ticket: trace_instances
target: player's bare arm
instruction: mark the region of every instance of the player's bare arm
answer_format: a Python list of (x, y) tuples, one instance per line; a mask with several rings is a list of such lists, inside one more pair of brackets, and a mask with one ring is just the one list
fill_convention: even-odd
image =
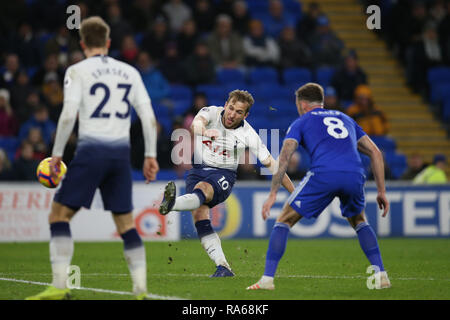
[(208, 124), (208, 120), (202, 116), (200, 115), (196, 115), (191, 125), (191, 128), (192, 134), (211, 138), (211, 140), (214, 140), (218, 138), (220, 134), (218, 130), (214, 129), (206, 129), (206, 125)]
[(389, 202), (386, 196), (385, 182), (384, 171), (384, 165), (383, 156), (381, 152), (372, 140), (366, 135), (359, 139), (358, 144), (358, 150), (362, 153), (370, 157), (371, 161), (371, 166), (374, 176), (377, 187), (378, 192), (377, 197), (377, 201), (379, 208), (383, 210), (382, 216), (385, 217), (389, 210)]
[[(269, 156), (266, 160), (261, 163), (266, 167), (274, 174), (277, 172), (278, 166), (278, 161), (274, 159), (270, 154)], [(291, 180), (287, 174), (286, 173), (283, 177), (281, 184), (291, 193), (293, 192), (295, 188), (294, 185)]]
[(278, 168), (277, 172), (273, 175), (270, 195), (263, 205), (262, 214), (264, 221), (269, 216), (271, 207), (272, 207), (276, 199), (276, 195), (286, 173), (287, 167), (290, 159), (292, 155), (298, 147), (298, 143), (293, 139), (286, 139), (283, 144), (283, 145), (278, 161)]

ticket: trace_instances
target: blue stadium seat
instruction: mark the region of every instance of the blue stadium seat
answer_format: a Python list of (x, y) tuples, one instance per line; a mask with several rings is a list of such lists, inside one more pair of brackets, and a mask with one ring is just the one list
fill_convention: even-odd
[(252, 16), (257, 16), (258, 14), (267, 13), (268, 11), (268, 1), (254, 0), (246, 0), (248, 7), (248, 11), (251, 12)]
[(171, 85), (170, 88), (170, 96), (172, 99), (179, 100), (192, 100), (193, 95), (191, 90), (190, 87), (183, 85)]
[(208, 84), (204, 84), (202, 85), (198, 85), (196, 89), (197, 92), (202, 92), (206, 95), (208, 100), (216, 99), (220, 99), (224, 101), (225, 101), (228, 96), (228, 92), (226, 87), (220, 85)]
[(277, 84), (279, 83), (277, 70), (275, 68), (265, 67), (258, 67), (250, 71), (249, 76), (249, 80), (251, 84), (257, 84), (268, 83)]
[(258, 101), (263, 100), (267, 101), (275, 98), (284, 99), (290, 99), (294, 102), (294, 91), (287, 87), (279, 85), (273, 84), (266, 84), (262, 83), (262, 84), (253, 85), (249, 88), (249, 92), (251, 92)]
[(430, 85), (434, 84), (435, 83), (450, 82), (450, 67), (433, 67), (428, 70), (427, 78)]
[(20, 142), (18, 138), (16, 137), (0, 137), (0, 149), (3, 149), (6, 153), (10, 161), (13, 161), (17, 150), (19, 148)]
[(312, 75), (310, 70), (306, 68), (288, 68), (283, 71), (283, 81), (285, 85), (300, 84), (311, 82), (312, 78)]
[(385, 136), (372, 136), (370, 137), (378, 147), (379, 148), (383, 151), (386, 152), (395, 152), (396, 148), (396, 144), (394, 140), (392, 138)]
[(436, 104), (440, 103), (444, 100), (446, 95), (450, 92), (450, 80), (447, 82), (438, 82), (431, 84), (430, 89), (430, 99), (432, 103), (436, 103)]
[(331, 67), (321, 67), (316, 70), (316, 81), (324, 88), (330, 85), (330, 83), (335, 71), (335, 69)]
[(398, 179), (403, 173), (406, 170), (407, 166), (407, 160), (406, 156), (402, 154), (398, 154), (394, 152), (386, 152), (385, 154), (385, 158), (388, 165), (391, 170), (392, 175), (394, 179)]
[(221, 70), (217, 72), (217, 79), (220, 84), (231, 84), (239, 86), (243, 85), (245, 82), (245, 74), (241, 71), (237, 69), (221, 69)]
[(275, 98), (270, 100), (270, 104), (269, 105), (272, 110), (277, 117), (283, 117), (287, 116), (296, 118), (298, 115), (297, 109), (295, 103), (296, 102), (292, 99), (280, 98)]
[(179, 100), (174, 100), (173, 105), (173, 112), (174, 116), (179, 116), (183, 115), (190, 109), (192, 104), (191, 101), (192, 100), (186, 100), (183, 99)]
[(444, 101), (443, 108), (443, 117), (444, 121), (450, 122), (450, 99), (448, 99)]

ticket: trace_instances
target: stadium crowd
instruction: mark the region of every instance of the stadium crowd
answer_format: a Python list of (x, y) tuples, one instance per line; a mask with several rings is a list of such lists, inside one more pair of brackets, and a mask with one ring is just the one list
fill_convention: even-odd
[[(0, 180), (34, 180), (36, 167), (40, 160), (50, 156), (57, 122), (63, 103), (63, 76), (67, 67), (83, 59), (77, 31), (66, 28), (67, 6), (74, 4), (80, 7), (81, 18), (94, 15), (101, 15), (111, 27), (111, 40), (110, 56), (134, 65), (140, 72), (153, 104), (158, 121), (158, 158), (161, 168), (182, 177), (188, 166), (174, 166), (170, 160), (173, 143), (169, 135), (175, 128), (188, 128), (193, 117), (201, 107), (211, 104), (223, 104), (227, 97), (225, 92), (232, 88), (249, 89), (259, 87), (259, 95), (255, 93), (257, 104), (269, 104), (269, 99), (264, 101), (264, 88), (274, 95), (277, 87), (280, 94), (277, 98), (290, 101), (290, 108), (295, 111), (292, 99), (294, 88), (303, 81), (289, 83), (287, 70), (306, 71), (306, 80), (316, 80), (325, 86), (326, 107), (346, 112), (356, 120), (370, 136), (386, 136), (389, 131), (389, 122), (372, 97), (368, 76), (359, 65), (357, 53), (347, 47), (333, 31), (327, 16), (321, 11), (320, 2), (300, 2), (296, 0), (168, 0), (100, 1), (26, 0), (1, 2), (0, 11)], [(450, 62), (450, 3), (443, 1), (400, 1), (380, 1), (380, 5), (389, 8), (389, 32), (384, 36), (406, 66), (409, 84), (417, 91), (427, 88), (425, 71), (431, 66)], [(140, 122), (133, 113), (131, 135), (133, 169), (142, 169), (143, 145)], [(308, 162), (300, 152), (293, 157), (288, 174), (300, 180), (307, 170)], [(260, 179), (254, 165), (242, 165), (239, 169), (240, 179)], [(74, 132), (69, 141), (63, 159), (68, 165), (76, 149), (77, 138)], [(280, 120), (280, 128), (286, 129), (292, 119), (291, 115)], [(255, 129), (264, 128), (264, 124), (255, 120)], [(210, 92), (221, 87), (218, 97)], [(320, 74), (326, 79), (320, 82)], [(412, 180), (412, 174), (404, 177)]]

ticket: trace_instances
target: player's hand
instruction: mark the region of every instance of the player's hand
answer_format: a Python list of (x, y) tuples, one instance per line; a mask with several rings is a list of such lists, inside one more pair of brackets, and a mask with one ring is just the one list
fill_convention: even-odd
[(383, 192), (378, 192), (376, 200), (378, 204), (379, 209), (384, 211), (383, 212), (382, 217), (385, 217), (387, 214), (389, 210), (390, 205), (385, 193)]
[(153, 181), (156, 179), (157, 172), (159, 171), (159, 165), (156, 159), (157, 158), (150, 157), (146, 157), (144, 161), (143, 170), (143, 174), (146, 179), (146, 183), (150, 183), (148, 182)]
[(215, 129), (208, 129), (204, 131), (203, 136), (210, 138), (212, 140), (216, 140), (220, 135), (220, 131), (219, 131)]
[(262, 212), (262, 216), (263, 220), (266, 220), (270, 215), (270, 210), (275, 202), (276, 198), (276, 194), (274, 193), (270, 193), (269, 197), (265, 202), (263, 205)]
[(60, 166), (61, 166), (62, 157), (59, 157), (53, 156), (50, 163), (50, 175), (53, 181), (57, 181), (58, 179), (58, 174), (59, 174), (61, 170)]

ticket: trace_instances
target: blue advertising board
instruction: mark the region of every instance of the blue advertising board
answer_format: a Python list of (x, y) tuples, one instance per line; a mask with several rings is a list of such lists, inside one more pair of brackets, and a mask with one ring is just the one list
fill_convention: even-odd
[[(387, 196), (390, 201), (391, 207), (389, 214), (383, 218), (376, 204), (377, 189), (374, 185), (368, 184), (365, 189), (366, 201), (366, 216), (379, 237), (450, 237), (450, 185), (432, 186), (391, 185), (387, 187)], [(281, 188), (278, 194), (277, 200), (271, 211), (271, 215), (265, 222), (261, 216), (262, 206), (270, 191), (270, 182), (262, 182), (252, 183), (238, 182), (235, 186), (231, 195), (225, 202), (211, 209), (211, 220), (213, 227), (223, 239), (228, 238), (268, 238), (272, 228), (289, 193)], [(346, 238), (356, 236), (355, 232), (349, 225), (346, 219), (341, 216), (338, 199), (335, 199), (317, 219), (303, 219), (291, 228), (290, 237), (301, 238), (331, 237)], [(180, 224), (182, 238), (196, 238), (197, 236), (190, 212), (182, 212)], [(182, 187), (179, 191), (184, 192)]]

